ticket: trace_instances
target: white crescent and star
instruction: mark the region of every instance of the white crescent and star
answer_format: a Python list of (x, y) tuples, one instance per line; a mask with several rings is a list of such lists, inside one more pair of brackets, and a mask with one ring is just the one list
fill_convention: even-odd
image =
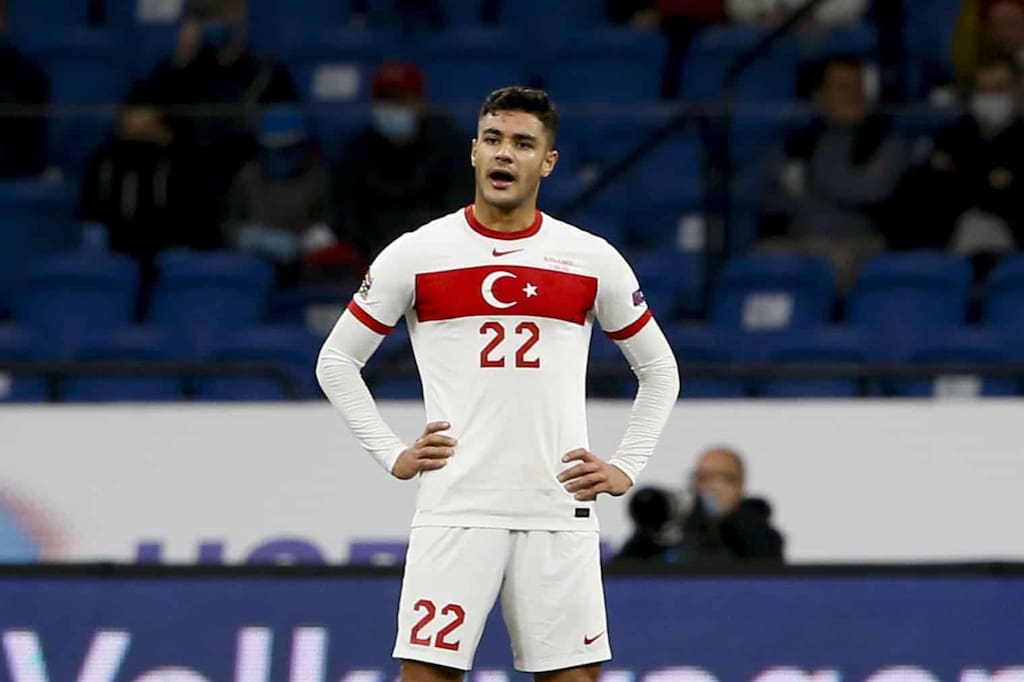
[[(489, 274), (483, 279), (481, 286), (481, 294), (485, 302), (491, 306), (498, 309), (506, 309), (515, 306), (517, 301), (503, 301), (497, 298), (493, 291), (494, 286), (500, 279), (507, 278), (518, 278), (515, 274), (505, 271), (498, 270)], [(522, 290), (527, 298), (539, 295), (537, 286), (531, 283), (526, 283)]]

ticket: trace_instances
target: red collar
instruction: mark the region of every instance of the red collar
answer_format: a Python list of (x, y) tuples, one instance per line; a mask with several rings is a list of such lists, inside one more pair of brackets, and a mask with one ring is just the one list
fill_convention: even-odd
[(526, 229), (514, 232), (506, 232), (494, 230), (483, 225), (475, 216), (472, 203), (466, 207), (464, 212), (466, 220), (469, 225), (473, 230), (482, 235), (490, 238), (506, 240), (524, 239), (535, 235), (540, 229), (542, 222), (542, 215), (540, 211), (536, 209), (534, 221)]

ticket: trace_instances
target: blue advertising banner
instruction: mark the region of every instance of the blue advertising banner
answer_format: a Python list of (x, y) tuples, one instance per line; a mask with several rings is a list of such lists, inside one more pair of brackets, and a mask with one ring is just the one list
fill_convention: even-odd
[[(610, 576), (606, 586), (614, 660), (606, 665), (602, 682), (862, 681), (879, 682), (1016, 682), (1024, 680), (1024, 575), (783, 574), (757, 576)], [(398, 670), (390, 658), (399, 588), (397, 575), (137, 575), (22, 575), (0, 574), (0, 682), (391, 682)], [(469, 680), (491, 682), (527, 677), (511, 670), (511, 656), (500, 613), (493, 612)]]

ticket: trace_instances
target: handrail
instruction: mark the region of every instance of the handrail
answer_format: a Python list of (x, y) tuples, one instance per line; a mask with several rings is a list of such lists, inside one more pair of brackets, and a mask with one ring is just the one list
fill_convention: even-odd
[(271, 380), (279, 384), (286, 400), (301, 400), (304, 396), (294, 379), (287, 371), (276, 365), (264, 362), (239, 360), (195, 361), (171, 360), (90, 360), (68, 361), (30, 360), (0, 360), (0, 372), (18, 376), (36, 376), (46, 378), (48, 396), (51, 401), (61, 401), (63, 394), (63, 381), (69, 378), (88, 377), (111, 377), (122, 378), (143, 376), (149, 378), (202, 378), (206, 377), (259, 378)]

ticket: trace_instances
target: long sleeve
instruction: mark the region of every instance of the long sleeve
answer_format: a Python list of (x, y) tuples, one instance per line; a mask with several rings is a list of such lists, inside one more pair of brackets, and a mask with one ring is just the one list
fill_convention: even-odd
[(679, 395), (680, 384), (676, 360), (669, 344), (657, 323), (652, 319), (637, 333), (624, 340), (616, 342), (637, 377), (639, 385), (624, 435), (616, 452), (609, 462), (625, 472), (634, 483), (652, 454)]
[(364, 449), (368, 452), (389, 472), (406, 446), (384, 421), (377, 408), (361, 373), (363, 366), (385, 337), (369, 329), (347, 310), (339, 319), (324, 344), (318, 358), (316, 373), (320, 386), (331, 403), (340, 411), (348, 426)]

